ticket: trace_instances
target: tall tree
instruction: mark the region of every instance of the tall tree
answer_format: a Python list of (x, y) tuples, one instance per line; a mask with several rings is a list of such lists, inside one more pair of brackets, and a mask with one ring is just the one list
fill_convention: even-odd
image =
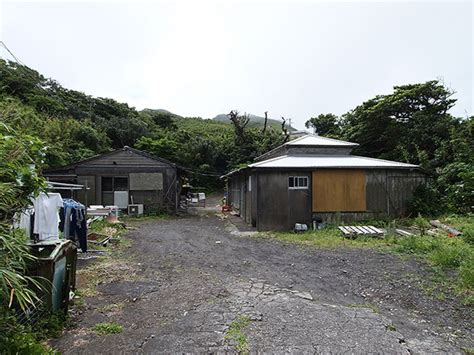
[(396, 86), (392, 94), (378, 96), (365, 102), (343, 116), (342, 122), (343, 138), (359, 143), (358, 153), (375, 157), (405, 161), (422, 165), (431, 170), (436, 167), (429, 163), (433, 160), (436, 150), (442, 142), (449, 139), (451, 128), (459, 123), (459, 120), (451, 116), (448, 111), (454, 104), (456, 100), (452, 98), (453, 92), (446, 88), (436, 80), (420, 84)]
[(310, 118), (305, 124), (306, 128), (312, 128), (317, 135), (326, 136), (338, 137), (341, 133), (341, 129), (338, 122), (339, 120), (338, 116), (331, 113), (326, 114), (321, 114), (315, 117)]

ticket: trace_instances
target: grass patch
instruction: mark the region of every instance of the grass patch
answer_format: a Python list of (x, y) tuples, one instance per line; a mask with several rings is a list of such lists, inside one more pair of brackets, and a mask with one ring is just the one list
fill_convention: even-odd
[(250, 318), (246, 316), (239, 316), (231, 323), (225, 335), (225, 339), (232, 341), (235, 345), (236, 350), (240, 353), (248, 354), (248, 343), (247, 338), (244, 332), (245, 329), (251, 322)]
[(99, 245), (93, 249), (103, 250), (106, 252), (96, 259), (95, 262), (83, 269), (78, 270), (77, 273), (85, 281), (78, 292), (85, 297), (92, 297), (98, 294), (97, 285), (123, 281), (133, 281), (136, 277), (136, 270), (124, 257), (127, 249), (131, 247), (132, 241), (128, 238), (122, 235), (125, 230), (122, 226), (108, 223), (104, 221), (96, 221), (94, 228), (99, 234), (105, 229), (112, 228), (117, 231), (114, 236), (115, 243), (111, 243), (106, 247), (101, 248)]
[[(370, 237), (358, 237), (354, 239), (344, 238), (342, 234), (333, 224), (324, 229), (316, 231), (309, 231), (304, 233), (284, 232), (272, 232), (258, 233), (256, 237), (274, 238), (284, 242), (289, 242), (311, 247), (336, 249), (341, 247), (356, 248), (372, 248), (394, 253), (403, 256), (414, 256), (426, 262), (435, 273), (443, 276), (434, 278), (434, 282), (447, 290), (453, 291), (464, 298), (464, 304), (474, 304), (474, 246), (472, 232), (474, 228), (474, 216), (454, 216), (441, 217), (441, 221), (463, 232), (462, 236), (450, 238), (446, 235), (435, 236), (427, 235), (404, 237), (388, 233), (385, 237), (381, 239)], [(422, 217), (418, 217), (414, 220), (390, 221), (381, 221), (377, 224), (373, 221), (362, 223), (384, 227), (389, 230), (398, 225), (414, 225), (427, 227), (427, 222)], [(445, 295), (438, 294), (442, 299)]]
[(119, 302), (117, 303), (107, 304), (103, 306), (98, 309), (101, 312), (119, 312), (124, 308), (125, 304), (125, 302)]
[(381, 239), (370, 237), (361, 237), (353, 239), (348, 239), (343, 237), (341, 232), (334, 226), (329, 226), (326, 228), (321, 230), (302, 233), (286, 232), (263, 232), (256, 235), (258, 237), (262, 237), (275, 238), (281, 241), (294, 243), (316, 247), (327, 248), (353, 247), (357, 248), (372, 247), (385, 247), (390, 244), (387, 239)]
[(124, 260), (117, 260), (116, 258), (104, 256), (100, 260), (99, 262), (92, 264), (85, 268), (77, 272), (85, 281), (84, 285), (81, 287), (80, 292), (84, 297), (92, 297), (98, 295), (97, 286), (102, 284), (106, 284), (123, 281), (132, 281), (136, 279), (136, 271), (134, 267)]
[(121, 217), (120, 220), (124, 222), (140, 222), (147, 221), (164, 220), (168, 220), (174, 217), (174, 216), (168, 213), (164, 212), (160, 213), (156, 213), (146, 214), (138, 216), (130, 216), (126, 215)]
[(91, 329), (95, 332), (100, 335), (104, 335), (115, 334), (121, 333), (123, 330), (123, 326), (117, 323), (113, 322), (105, 322), (101, 323), (98, 323)]

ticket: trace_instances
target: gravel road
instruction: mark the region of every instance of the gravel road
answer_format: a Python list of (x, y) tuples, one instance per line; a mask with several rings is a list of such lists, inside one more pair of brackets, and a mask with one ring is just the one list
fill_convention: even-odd
[[(181, 353), (248, 351), (274, 353), (370, 353), (412, 353), (461, 352), (461, 348), (472, 348), (472, 309), (462, 306), (457, 299), (438, 300), (428, 297), (420, 286), (429, 275), (428, 269), (414, 260), (404, 260), (397, 256), (364, 249), (341, 249), (335, 250), (307, 248), (266, 238), (240, 235), (229, 221), (212, 214), (171, 219), (142, 221), (127, 236), (134, 242), (127, 256), (127, 265), (134, 269), (135, 278), (98, 285), (99, 295), (87, 299), (87, 308), (76, 320), (76, 325), (50, 344), (64, 353)], [(98, 322), (113, 322), (123, 325), (122, 333), (101, 336), (90, 330)], [(243, 319), (246, 324), (233, 337), (231, 330)]]

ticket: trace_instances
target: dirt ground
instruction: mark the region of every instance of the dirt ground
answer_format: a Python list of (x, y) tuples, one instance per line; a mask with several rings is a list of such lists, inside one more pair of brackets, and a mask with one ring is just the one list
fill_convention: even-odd
[[(397, 256), (364, 249), (314, 249), (238, 233), (235, 226), (213, 214), (141, 222), (126, 235), (133, 243), (127, 256), (127, 265), (134, 269), (134, 277), (98, 285), (99, 294), (86, 300), (87, 305), (73, 327), (50, 344), (63, 353), (182, 353), (242, 351), (276, 353), (367, 353), (371, 352), (402, 353), (458, 353), (473, 348), (472, 329), (472, 310), (451, 298), (439, 300), (428, 297), (419, 284), (430, 272), (414, 260), (404, 260)], [(99, 336), (90, 329), (99, 322), (115, 322), (123, 326), (122, 333)], [(232, 331), (242, 318), (247, 321), (235, 335)]]

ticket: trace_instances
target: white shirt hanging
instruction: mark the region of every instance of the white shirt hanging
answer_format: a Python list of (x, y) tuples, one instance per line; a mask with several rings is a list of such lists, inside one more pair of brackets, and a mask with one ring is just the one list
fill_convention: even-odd
[(31, 217), (34, 212), (34, 208), (30, 207), (28, 207), (20, 213), (17, 213), (14, 220), (14, 225), (13, 223), (14, 228), (17, 228), (25, 230), (27, 236), (29, 237), (31, 233)]
[(33, 232), (39, 234), (39, 240), (58, 239), (59, 235), (59, 208), (63, 206), (63, 201), (59, 193), (40, 193), (38, 197), (34, 201), (33, 205), (34, 205), (35, 214), (34, 227)]

